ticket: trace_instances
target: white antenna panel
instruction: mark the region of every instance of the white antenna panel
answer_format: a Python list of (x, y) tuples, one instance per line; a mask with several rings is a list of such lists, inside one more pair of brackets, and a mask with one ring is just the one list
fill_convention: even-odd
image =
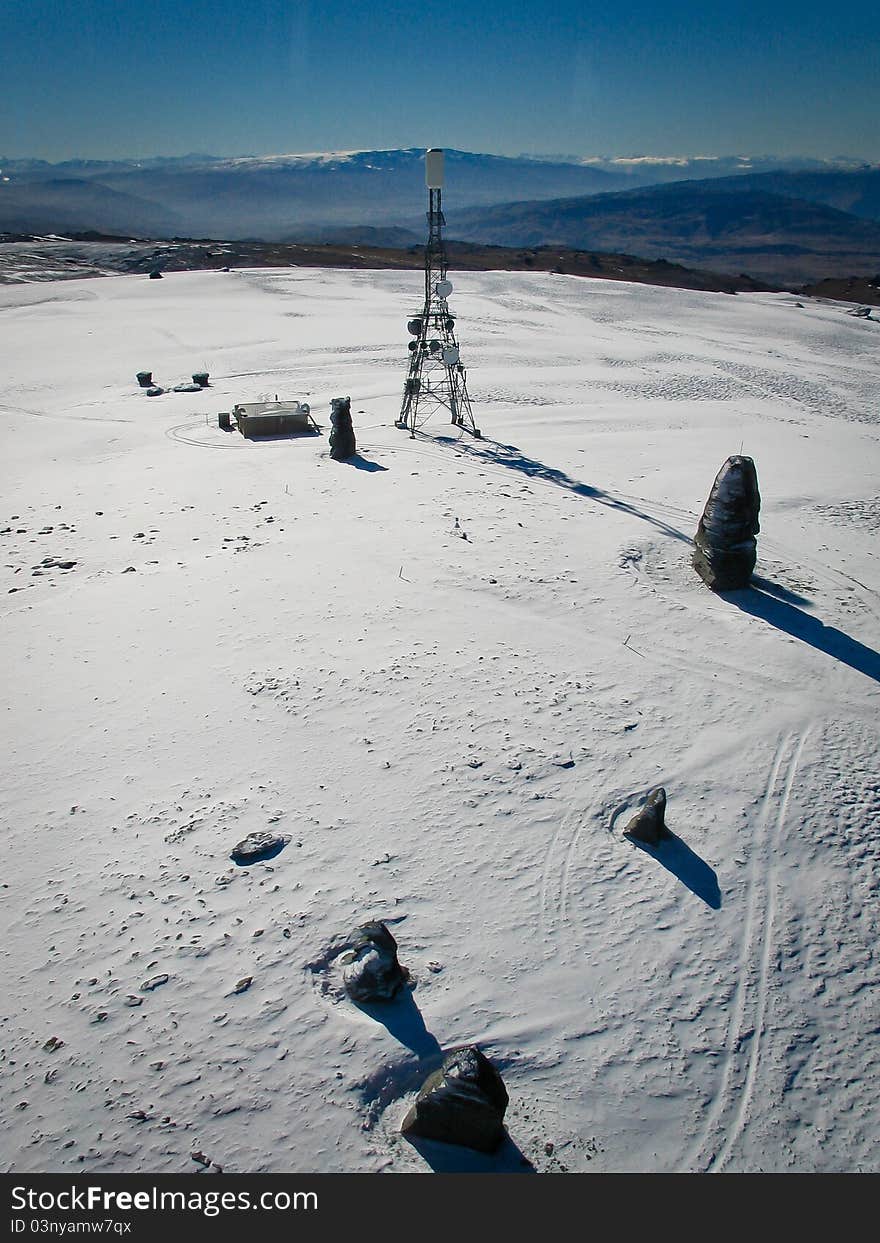
[(427, 149), (425, 162), (426, 174), (426, 186), (430, 189), (441, 189), (444, 183), (444, 150), (436, 149)]

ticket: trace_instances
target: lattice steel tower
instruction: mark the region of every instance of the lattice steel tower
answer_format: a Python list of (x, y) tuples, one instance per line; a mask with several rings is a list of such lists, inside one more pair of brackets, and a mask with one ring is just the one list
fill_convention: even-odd
[(447, 302), (453, 286), (447, 278), (447, 258), (442, 232), (445, 221), (441, 206), (441, 193), (444, 176), (444, 154), (442, 149), (431, 149), (426, 152), (426, 183), (428, 190), (428, 237), (425, 253), (425, 286), (424, 305), (420, 314), (408, 321), (408, 329), (413, 339), (409, 342), (410, 360), (401, 409), (394, 426), (409, 430), (413, 438), (418, 428), (440, 408), (444, 408), (451, 414), (451, 422), (479, 438), (481, 434), (475, 424), (455, 330), (455, 321)]

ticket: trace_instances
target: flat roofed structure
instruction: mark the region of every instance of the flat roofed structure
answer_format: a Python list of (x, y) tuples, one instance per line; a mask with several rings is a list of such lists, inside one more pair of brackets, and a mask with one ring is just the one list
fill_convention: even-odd
[(247, 438), (310, 434), (315, 434), (320, 430), (310, 413), (310, 408), (307, 403), (293, 402), (268, 402), (240, 403), (235, 406), (232, 413), (239, 431)]

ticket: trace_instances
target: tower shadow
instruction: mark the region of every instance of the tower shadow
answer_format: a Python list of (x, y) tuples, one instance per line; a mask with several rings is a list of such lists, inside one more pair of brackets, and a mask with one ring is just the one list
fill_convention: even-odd
[[(880, 682), (880, 654), (834, 627), (828, 626), (819, 619), (805, 612), (785, 598), (781, 598), (777, 588), (772, 595), (768, 589), (771, 585), (760, 579), (755, 579), (756, 586), (717, 594), (744, 612), (756, 617), (846, 665), (876, 682)], [(800, 600), (790, 592), (790, 598)]]
[(458, 451), (486, 465), (501, 465), (531, 478), (562, 488), (576, 495), (647, 522), (666, 535), (679, 541), (692, 544), (692, 535), (685, 533), (621, 497), (575, 479), (563, 471), (549, 466), (522, 453), (517, 446), (504, 444), (485, 437), (479, 442), (475, 443), (446, 436), (437, 436), (437, 442), (454, 445)]

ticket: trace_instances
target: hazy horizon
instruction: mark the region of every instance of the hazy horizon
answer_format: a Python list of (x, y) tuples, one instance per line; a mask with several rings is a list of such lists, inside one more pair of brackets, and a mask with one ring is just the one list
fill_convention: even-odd
[[(633, 152), (568, 154), (539, 151), (524, 151), (511, 154), (500, 152), (447, 147), (446, 150), (492, 158), (580, 164), (660, 165), (733, 162), (734, 161), (767, 163), (777, 161), (781, 164), (879, 166), (880, 159), (873, 160), (857, 154), (851, 155), (837, 154), (818, 156), (800, 152), (784, 155), (772, 152), (728, 151), (710, 154), (704, 152), (657, 154)], [(423, 143), (399, 147), (358, 147), (305, 150), (239, 151), (221, 154), (215, 151), (197, 150), (175, 153), (165, 151), (127, 152), (112, 156), (101, 156), (77, 150), (57, 160), (27, 152), (0, 151), (0, 160), (10, 162), (41, 162), (54, 166), (69, 163), (115, 163), (199, 160), (276, 160), (414, 150), (424, 151), (427, 146)]]
[(780, 0), (769, 14), (750, 4), (671, 0), (660, 13), (649, 0), (634, 0), (626, 11), (600, 0), (587, 10), (578, 0), (561, 0), (547, 12), (520, 0), (479, 0), (445, 18), (390, 0), (377, 12), (358, 0), (340, 0), (331, 10), (307, 0), (130, 0), (123, 8), (109, 0), (84, 0), (74, 8), (57, 0), (8, 0), (0, 58), (6, 107), (0, 126), (0, 149), (10, 158), (111, 160), (209, 152), (225, 158), (242, 153), (393, 149), (430, 145), (510, 156), (565, 150), (582, 158), (598, 151), (662, 158), (669, 151), (769, 151), (782, 158), (880, 160), (880, 76), (876, 71), (880, 13)]

